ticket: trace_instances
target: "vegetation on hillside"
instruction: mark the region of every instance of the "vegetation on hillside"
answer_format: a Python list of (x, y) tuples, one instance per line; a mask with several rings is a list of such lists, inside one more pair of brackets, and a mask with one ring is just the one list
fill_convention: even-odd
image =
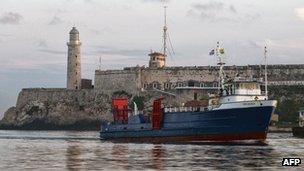
[(297, 125), (298, 123), (298, 112), (300, 107), (304, 107), (304, 86), (298, 85), (294, 85), (292, 86), (270, 86), (269, 88), (270, 98), (278, 100), (278, 105), (275, 112), (277, 114), (279, 114), (279, 123), (282, 125), (287, 125), (291, 123), (293, 125)]
[(132, 99), (130, 104), (129, 105), (130, 108), (133, 109), (134, 109), (134, 102), (135, 102), (138, 108), (138, 110), (143, 110), (144, 108), (144, 100), (145, 100), (143, 96), (134, 96)]

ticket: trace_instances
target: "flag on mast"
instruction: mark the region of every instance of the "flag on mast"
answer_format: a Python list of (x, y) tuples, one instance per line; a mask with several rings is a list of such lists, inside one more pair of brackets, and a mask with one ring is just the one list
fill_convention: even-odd
[(219, 51), (219, 53), (223, 55), (225, 52), (224, 53), (224, 48), (220, 48)]
[(210, 57), (211, 56), (215, 54), (215, 50), (213, 48), (209, 53)]

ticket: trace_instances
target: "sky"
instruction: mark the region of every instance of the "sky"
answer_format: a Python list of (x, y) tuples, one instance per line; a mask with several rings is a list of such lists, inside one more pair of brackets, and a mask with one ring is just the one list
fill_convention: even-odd
[(263, 63), (263, 48), (266, 44), (268, 48), (268, 60), (270, 64), (304, 64), (304, 0), (298, 0), (198, 0), (169, 0), (165, 1), (157, 0), (56, 0), (49, 1), (42, 0), (0, 0), (0, 115), (11, 106), (15, 105), (18, 94), (22, 88), (43, 87), (66, 87), (67, 44), (69, 31), (74, 25), (79, 31), (82, 44), (82, 77), (94, 79), (94, 71), (99, 65), (99, 57), (101, 57), (101, 69), (121, 69), (128, 66), (148, 65), (148, 54), (151, 50), (160, 51), (162, 46), (163, 6), (167, 5), (167, 21), (170, 40), (173, 48), (169, 48), (171, 53), (167, 58), (167, 64), (171, 66), (216, 65), (216, 60), (207, 54), (215, 45), (218, 40), (225, 49), (227, 65), (236, 65), (259, 64)]

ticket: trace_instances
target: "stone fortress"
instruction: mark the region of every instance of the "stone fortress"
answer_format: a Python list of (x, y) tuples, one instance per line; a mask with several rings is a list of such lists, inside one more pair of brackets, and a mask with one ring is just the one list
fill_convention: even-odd
[[(94, 78), (94, 87), (91, 80), (81, 78), (81, 44), (79, 36), (79, 32), (74, 26), (69, 34), (70, 34), (68, 45), (67, 83), (66, 90), (71, 90), (92, 89), (97, 92), (103, 92), (112, 93), (116, 91), (124, 91), (132, 94), (143, 91), (147, 91), (172, 92), (191, 91), (207, 93), (218, 89), (218, 66), (166, 66), (166, 54), (164, 53), (152, 51), (149, 55), (149, 67), (142, 66), (144, 67), (127, 67), (120, 70), (96, 70)], [(298, 64), (296, 65), (268, 65), (268, 79), (270, 85), (304, 85), (304, 64)], [(228, 76), (233, 78), (237, 75), (244, 77), (260, 78), (263, 77), (264, 71), (264, 66), (256, 65), (248, 65), (244, 66), (225, 66), (225, 71)], [(55, 89), (64, 91), (66, 89)], [(45, 90), (55, 90), (53, 89), (42, 89)]]
[[(65, 88), (74, 90), (95, 88), (93, 89), (99, 92), (106, 92), (125, 91), (133, 94), (139, 91), (152, 90), (180, 92), (186, 91), (188, 94), (191, 90), (205, 94), (217, 90), (218, 84), (218, 66), (203, 66), (181, 67), (172, 67), (166, 66), (166, 35), (167, 27), (165, 22), (163, 40), (164, 44), (164, 49), (163, 53), (159, 52), (151, 52), (149, 55), (150, 58), (148, 67), (127, 67), (121, 70), (96, 70), (95, 73), (94, 82), (95, 86), (93, 86), (91, 80), (81, 79), (81, 43), (79, 37), (79, 32), (74, 26), (70, 32), (70, 38), (68, 44), (67, 87)], [(304, 85), (304, 65), (270, 65), (268, 68), (269, 83), (275, 85)], [(246, 66), (226, 66), (225, 70), (228, 77), (234, 77), (237, 75), (245, 77), (261, 78), (264, 72), (264, 67), (256, 65), (248, 65)]]
[[(111, 97), (123, 94), (128, 96), (130, 100), (137, 96), (144, 97), (145, 108), (152, 104), (151, 101), (155, 98), (161, 96), (165, 96), (169, 97), (166, 103), (172, 106), (169, 102), (174, 100), (171, 95), (175, 96), (175, 104), (180, 105), (190, 100), (197, 100), (201, 99), (211, 92), (216, 92), (218, 88), (218, 66), (166, 66), (166, 53), (156, 52), (149, 53), (149, 67), (127, 67), (120, 70), (96, 70), (94, 78), (94, 86), (91, 80), (81, 78), (81, 44), (79, 36), (79, 32), (74, 26), (69, 35), (67, 59), (67, 81), (66, 88), (25, 88), (20, 92), (15, 106), (8, 109), (0, 123), (0, 127), (10, 129), (66, 129), (83, 128), (89, 127), (98, 130), (101, 121), (112, 121), (111, 106)], [(269, 84), (273, 86), (282, 85), (304, 85), (304, 64), (298, 64), (296, 65), (268, 65), (268, 76)], [(245, 77), (260, 78), (264, 72), (264, 66), (254, 65), (248, 65), (246, 66), (225, 66), (225, 71), (227, 76), (232, 77), (239, 75)], [(187, 96), (187, 98), (179, 98), (183, 96)]]
[[(218, 87), (218, 66), (192, 66), (188, 67), (166, 66), (166, 58), (165, 49), (163, 53), (153, 51), (148, 55), (150, 60), (148, 67), (127, 67), (120, 70), (95, 70), (94, 85), (93, 87), (90, 80), (81, 79), (80, 60), (81, 56), (80, 51), (79, 33), (74, 26), (70, 33), (70, 41), (68, 44), (68, 66), (67, 89), (85, 89), (94, 87), (94, 91), (110, 94), (117, 91), (124, 91), (131, 94), (137, 94), (144, 91), (156, 91), (165, 93), (168, 92), (175, 93), (184, 96), (195, 97), (195, 99), (204, 97), (209, 93), (217, 91)], [(270, 85), (304, 85), (304, 65), (268, 65), (268, 80)], [(244, 77), (261, 78), (264, 74), (264, 66), (256, 65), (248, 65), (246, 66), (226, 66), (225, 71), (228, 76), (233, 78), (237, 75)]]

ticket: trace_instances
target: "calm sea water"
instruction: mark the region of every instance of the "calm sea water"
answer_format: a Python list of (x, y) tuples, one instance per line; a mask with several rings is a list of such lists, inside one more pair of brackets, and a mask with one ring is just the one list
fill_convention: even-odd
[(269, 134), (267, 144), (269, 145), (255, 145), (233, 144), (216, 145), (192, 144), (143, 144), (102, 142), (98, 138), (98, 132), (49, 131), (0, 131), (0, 170), (22, 170), (26, 169), (31, 170), (49, 170), (53, 169), (64, 170), (224, 170), (266, 170), (289, 169), (281, 166), (282, 157), (300, 157), (303, 164), (296, 168), (291, 169), (304, 170), (304, 139), (293, 138), (290, 133)]

